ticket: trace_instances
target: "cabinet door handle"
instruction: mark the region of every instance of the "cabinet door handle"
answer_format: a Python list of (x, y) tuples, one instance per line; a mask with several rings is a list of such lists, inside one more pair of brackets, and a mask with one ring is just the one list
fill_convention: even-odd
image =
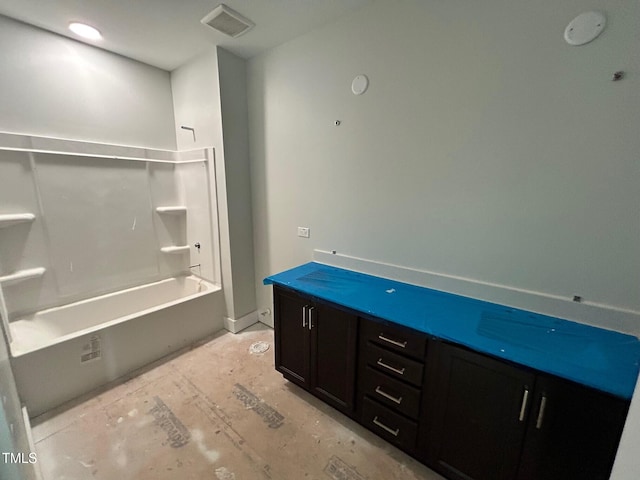
[(393, 340), (387, 337), (382, 333), (381, 332), (378, 336), (379, 339), (386, 342), (402, 348), (406, 348), (407, 342), (408, 341), (399, 341)]
[(309, 307), (309, 308), (307, 311), (307, 312), (309, 316), (309, 329), (310, 331), (313, 327), (313, 311), (317, 308), (315, 307)]
[(519, 421), (522, 422), (524, 421), (526, 411), (528, 402), (529, 392), (528, 388), (526, 387), (525, 386), (519, 415)]
[(377, 416), (375, 416), (374, 420), (373, 418), (373, 423), (384, 430), (396, 437), (398, 436), (400, 430), (399, 428), (394, 430), (389, 427), (385, 425), (381, 422), (379, 421)]
[(308, 323), (309, 329), (310, 331), (313, 327), (312, 321), (313, 315), (313, 310), (316, 308), (312, 306), (308, 308)]
[(382, 390), (381, 386), (377, 386), (375, 390), (376, 393), (389, 400), (399, 405), (401, 404), (403, 397), (395, 397), (387, 393)]
[(377, 362), (375, 363), (380, 366), (396, 373), (400, 375), (403, 375), (405, 371), (405, 367), (403, 367), (399, 369), (389, 365), (383, 362), (382, 358), (379, 358)]
[(541, 398), (540, 406), (536, 423), (536, 429), (541, 429), (544, 418), (545, 411), (547, 402), (547, 397), (543, 394)]
[(302, 327), (305, 328), (307, 327), (306, 323), (307, 319), (307, 310), (308, 306), (306, 305), (302, 307)]

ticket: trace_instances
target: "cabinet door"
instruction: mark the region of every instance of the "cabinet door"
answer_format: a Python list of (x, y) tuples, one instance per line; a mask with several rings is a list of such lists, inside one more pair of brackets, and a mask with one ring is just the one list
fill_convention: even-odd
[(357, 316), (345, 312), (324, 304), (316, 304), (311, 311), (311, 383), (314, 394), (318, 396), (331, 405), (346, 413), (350, 413), (354, 410), (356, 349)]
[(274, 288), (274, 319), (275, 341), (275, 364), (276, 370), (282, 373), (288, 379), (300, 385), (308, 388), (309, 384), (310, 363), (308, 319), (308, 309), (311, 304), (309, 300), (292, 292), (276, 288)]
[(537, 382), (535, 400), (531, 414), (519, 472), (517, 480), (607, 480), (610, 473), (628, 409), (628, 402), (577, 384), (546, 375), (540, 375)]
[(461, 348), (434, 341), (426, 363), (437, 362), (436, 366), (429, 372), (434, 372), (435, 380), (427, 379), (425, 418), (420, 435), (429, 437), (428, 445), (419, 447), (427, 449), (429, 463), (449, 478), (459, 480), (512, 480), (516, 476), (526, 425), (527, 407), (533, 391), (534, 375), (528, 371)]

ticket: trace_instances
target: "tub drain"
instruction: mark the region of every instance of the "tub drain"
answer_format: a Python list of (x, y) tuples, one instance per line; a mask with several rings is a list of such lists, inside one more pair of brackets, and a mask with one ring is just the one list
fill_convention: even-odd
[(269, 348), (269, 343), (263, 341), (259, 341), (250, 345), (249, 352), (252, 354), (260, 354), (266, 352)]

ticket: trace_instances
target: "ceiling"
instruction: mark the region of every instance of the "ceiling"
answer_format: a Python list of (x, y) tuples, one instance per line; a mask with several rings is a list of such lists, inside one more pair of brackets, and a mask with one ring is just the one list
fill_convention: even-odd
[(104, 38), (97, 43), (87, 42), (105, 49), (169, 71), (176, 68), (214, 45), (218, 45), (244, 58), (249, 58), (330, 22), (372, 1), (368, 0), (224, 0), (225, 4), (254, 22), (256, 26), (244, 35), (234, 39), (201, 24), (200, 20), (220, 4), (220, 0), (0, 0), (0, 14), (5, 15), (59, 34), (78, 39), (67, 27), (70, 21), (82, 21), (99, 29)]

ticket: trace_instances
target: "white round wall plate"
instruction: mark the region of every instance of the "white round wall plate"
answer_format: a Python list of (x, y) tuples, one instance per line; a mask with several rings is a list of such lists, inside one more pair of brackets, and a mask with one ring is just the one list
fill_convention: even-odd
[(568, 44), (576, 46), (583, 45), (590, 42), (599, 36), (606, 26), (606, 18), (603, 13), (595, 11), (589, 11), (581, 14), (574, 18), (567, 26), (564, 33), (564, 38)]
[(369, 83), (368, 76), (361, 74), (356, 76), (353, 80), (351, 87), (353, 94), (358, 95), (364, 94), (368, 87)]

